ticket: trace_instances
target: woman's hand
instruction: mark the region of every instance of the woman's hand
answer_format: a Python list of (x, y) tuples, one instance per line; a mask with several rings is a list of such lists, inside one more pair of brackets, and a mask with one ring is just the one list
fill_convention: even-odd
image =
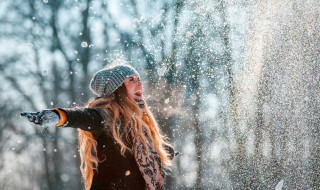
[(34, 123), (38, 125), (49, 126), (54, 126), (58, 124), (60, 120), (60, 118), (58, 114), (53, 110), (42, 110), (44, 111), (36, 112), (23, 112), (19, 114), (22, 116), (27, 117), (29, 121)]

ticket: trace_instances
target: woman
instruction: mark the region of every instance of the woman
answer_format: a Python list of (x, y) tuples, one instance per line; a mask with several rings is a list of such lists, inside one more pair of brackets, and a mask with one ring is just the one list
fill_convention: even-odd
[(89, 101), (86, 108), (56, 108), (52, 110), (44, 110), (40, 112), (25, 112), (20, 114), (36, 124), (47, 126), (70, 127), (78, 128), (80, 149), (81, 164), (80, 168), (83, 176), (86, 190), (129, 189), (141, 190), (148, 189), (153, 189), (160, 190), (164, 189), (165, 168), (170, 166), (174, 153), (172, 147), (167, 143), (145, 101), (142, 94), (143, 88), (138, 72), (130, 66), (123, 63), (103, 69), (95, 73), (91, 81), (90, 88), (97, 97)]

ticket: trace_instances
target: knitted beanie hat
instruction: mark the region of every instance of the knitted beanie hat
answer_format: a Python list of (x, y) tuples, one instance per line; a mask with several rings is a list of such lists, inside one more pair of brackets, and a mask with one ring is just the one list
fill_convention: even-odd
[(108, 67), (100, 70), (94, 74), (91, 80), (90, 84), (90, 88), (92, 92), (98, 96), (103, 97), (108, 96), (114, 92), (117, 88), (121, 86), (126, 79), (134, 75), (137, 75), (140, 79), (140, 77), (137, 71), (132, 67), (126, 64), (120, 64), (122, 65), (117, 65)]

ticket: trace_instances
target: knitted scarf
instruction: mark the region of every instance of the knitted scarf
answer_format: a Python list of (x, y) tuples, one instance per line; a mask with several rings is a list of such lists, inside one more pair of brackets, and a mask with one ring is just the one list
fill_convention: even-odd
[(140, 171), (143, 176), (146, 183), (146, 189), (149, 190), (164, 190), (164, 183), (165, 175), (163, 165), (159, 157), (155, 148), (151, 143), (152, 143), (150, 138), (149, 140), (146, 134), (146, 138), (147, 138), (151, 145), (147, 145), (148, 152), (146, 149), (144, 145), (135, 138), (134, 141), (134, 147), (133, 147), (135, 159)]
[[(145, 136), (149, 144), (146, 148), (141, 141), (137, 138), (133, 138), (133, 150), (136, 162), (138, 166), (140, 171), (143, 176), (146, 183), (146, 190), (164, 190), (165, 170), (160, 158), (154, 145), (153, 141), (149, 136), (145, 127), (143, 127), (143, 133)], [(144, 115), (143, 119), (147, 124), (150, 122), (148, 117), (146, 114), (142, 114)], [(143, 104), (143, 106), (139, 105), (143, 110), (144, 106)], [(135, 137), (134, 134), (133, 137)]]

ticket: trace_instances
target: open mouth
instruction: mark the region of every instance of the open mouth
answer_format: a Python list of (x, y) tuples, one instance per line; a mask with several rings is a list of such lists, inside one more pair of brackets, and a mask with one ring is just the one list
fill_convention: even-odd
[(142, 96), (142, 92), (143, 91), (139, 90), (134, 94), (137, 96)]

